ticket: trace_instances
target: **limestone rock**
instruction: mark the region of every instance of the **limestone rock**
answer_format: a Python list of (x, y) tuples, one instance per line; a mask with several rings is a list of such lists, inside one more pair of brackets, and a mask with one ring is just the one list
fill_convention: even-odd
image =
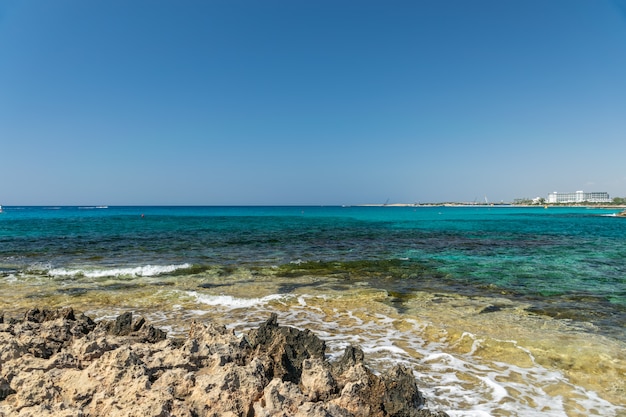
[(222, 326), (192, 321), (185, 340), (167, 338), (165, 333), (127, 312), (114, 320), (97, 323), (82, 314), (78, 315), (70, 308), (56, 310), (32, 309), (21, 319), (7, 319), (5, 313), (0, 324), (0, 416), (86, 416), (93, 417), (142, 416), (215, 417), (220, 416), (255, 417), (370, 417), (445, 417), (445, 412), (432, 413), (424, 408), (424, 401), (411, 371), (403, 367), (394, 367), (379, 377), (364, 366), (364, 353), (356, 347), (348, 347), (340, 360), (330, 364), (325, 358), (325, 343), (309, 331), (278, 325), (276, 314), (257, 329), (240, 336)]
[(308, 329), (303, 331), (290, 327), (279, 326), (277, 322), (277, 314), (272, 314), (269, 320), (256, 329), (249, 333), (250, 344), (255, 350), (257, 356), (266, 355), (269, 359), (271, 366), (270, 371), (271, 377), (277, 377), (287, 381), (296, 382), (300, 379), (303, 360), (311, 358), (323, 359), (325, 352), (325, 343), (316, 336)]

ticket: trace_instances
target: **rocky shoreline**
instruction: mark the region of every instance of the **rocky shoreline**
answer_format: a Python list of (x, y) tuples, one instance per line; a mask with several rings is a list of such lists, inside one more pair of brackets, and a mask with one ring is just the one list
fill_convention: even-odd
[(325, 357), (325, 343), (311, 332), (279, 325), (275, 314), (257, 328), (238, 335), (222, 326), (192, 321), (186, 338), (171, 338), (163, 331), (128, 313), (119, 316), (116, 320), (96, 322), (70, 308), (56, 310), (32, 309), (19, 319), (0, 316), (0, 416), (175, 416), (179, 417), (234, 416), (249, 417), (278, 416), (347, 417), (351, 416), (446, 417), (447, 413), (428, 411), (411, 370), (399, 365), (380, 375), (373, 374), (363, 363), (364, 355), (358, 347), (349, 346), (339, 361), (329, 362)]

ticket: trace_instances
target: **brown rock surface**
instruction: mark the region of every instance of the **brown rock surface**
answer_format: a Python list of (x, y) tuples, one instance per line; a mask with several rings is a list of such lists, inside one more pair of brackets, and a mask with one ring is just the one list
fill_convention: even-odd
[(408, 417), (447, 416), (443, 412), (434, 413), (423, 408), (424, 400), (410, 371), (403, 367), (396, 367), (378, 377), (363, 365), (363, 352), (353, 346), (347, 349), (342, 359), (332, 364), (325, 360), (325, 343), (310, 332), (278, 325), (275, 314), (258, 328), (240, 336), (222, 326), (191, 321), (188, 336), (183, 340), (168, 338), (164, 332), (127, 313), (112, 321), (95, 322), (82, 314), (76, 315), (70, 307), (57, 310), (31, 310), (20, 320), (3, 318), (0, 322), (0, 416), (176, 416), (180, 417), (233, 416), (249, 417), (256, 416), (381, 416)]

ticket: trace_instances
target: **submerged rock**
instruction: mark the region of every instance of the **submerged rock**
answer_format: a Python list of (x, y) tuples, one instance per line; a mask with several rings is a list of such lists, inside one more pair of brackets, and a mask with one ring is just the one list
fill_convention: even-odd
[(0, 321), (0, 416), (177, 416), (181, 417), (228, 416), (267, 416), (408, 417), (447, 416), (442, 412), (431, 412), (424, 408), (424, 399), (410, 370), (400, 365), (379, 376), (370, 371), (363, 363), (364, 355), (360, 349), (349, 346), (340, 360), (330, 364), (325, 358), (325, 343), (309, 331), (278, 325), (276, 314), (258, 328), (240, 335), (212, 323), (191, 322), (188, 336), (183, 340), (168, 338), (164, 332), (127, 313), (112, 321), (95, 322), (82, 314), (76, 315), (72, 309), (36, 310), (28, 311), (22, 320)]

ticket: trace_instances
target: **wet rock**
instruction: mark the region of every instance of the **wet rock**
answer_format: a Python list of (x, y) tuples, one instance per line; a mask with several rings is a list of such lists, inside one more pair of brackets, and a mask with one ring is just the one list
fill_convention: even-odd
[(167, 335), (164, 331), (146, 323), (144, 318), (141, 317), (133, 321), (133, 316), (132, 312), (126, 312), (116, 318), (115, 320), (102, 322), (100, 325), (107, 333), (116, 336), (131, 336), (134, 338), (150, 343), (155, 343), (165, 339)]
[(240, 336), (222, 326), (192, 321), (186, 340), (167, 339), (165, 333), (127, 312), (115, 320), (96, 323), (82, 315), (75, 315), (72, 309), (50, 310), (33, 309), (22, 319), (0, 328), (0, 415), (83, 416), (127, 416), (131, 415), (197, 417), (221, 416), (334, 417), (445, 417), (446, 413), (432, 413), (424, 408), (424, 401), (411, 371), (403, 367), (395, 367), (378, 377), (364, 365), (364, 353), (356, 347), (348, 347), (340, 360), (331, 364), (324, 358), (325, 343), (309, 331), (278, 325), (276, 314), (258, 328)]
[(346, 370), (351, 368), (355, 366), (356, 364), (363, 363), (364, 359), (364, 353), (360, 348), (349, 345), (344, 351), (343, 356), (336, 362), (333, 365), (334, 370), (339, 374), (343, 374)]
[(26, 312), (25, 316), (25, 320), (32, 322), (38, 323), (42, 323), (46, 321), (55, 320), (59, 318), (66, 320), (75, 320), (73, 309), (70, 307), (66, 307), (55, 310), (40, 309), (38, 308), (32, 309)]
[(416, 416), (415, 411), (423, 406), (425, 402), (417, 386), (415, 379), (412, 374), (407, 368), (401, 366), (397, 366), (381, 376), (381, 384), (384, 391), (382, 395), (382, 403), (384, 411), (391, 416)]
[(324, 342), (307, 329), (303, 331), (292, 327), (279, 326), (277, 322), (277, 314), (272, 314), (270, 318), (257, 329), (249, 332), (249, 341), (256, 355), (268, 355), (271, 365), (269, 378), (277, 377), (285, 381), (298, 382), (302, 372), (302, 364), (305, 359), (314, 358), (323, 359), (326, 347)]
[(133, 331), (132, 326), (132, 312), (128, 312), (116, 317), (115, 321), (111, 322), (110, 329), (110, 333), (114, 335), (128, 335)]

